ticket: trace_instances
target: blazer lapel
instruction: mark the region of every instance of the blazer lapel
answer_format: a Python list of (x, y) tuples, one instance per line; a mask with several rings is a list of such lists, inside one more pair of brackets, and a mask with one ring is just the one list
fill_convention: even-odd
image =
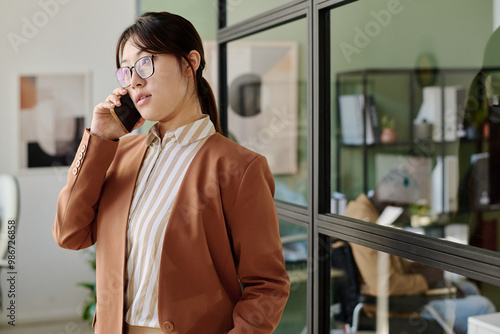
[(129, 140), (124, 139), (120, 150), (122, 153), (116, 156), (108, 172), (105, 190), (101, 198), (101, 206), (106, 208), (104, 221), (99, 228), (103, 233), (100, 235), (113, 236), (106, 241), (115, 247), (115, 251), (121, 251), (125, 260), (126, 240), (126, 234), (129, 212), (139, 171), (147, 148), (145, 141), (145, 136), (135, 136)]

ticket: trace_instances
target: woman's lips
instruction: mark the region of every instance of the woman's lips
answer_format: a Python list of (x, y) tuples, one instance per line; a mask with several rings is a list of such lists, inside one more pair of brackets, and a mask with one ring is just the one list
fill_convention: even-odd
[(141, 106), (146, 103), (147, 103), (147, 102), (151, 97), (151, 95), (144, 95), (139, 98), (137, 102), (137, 106)]

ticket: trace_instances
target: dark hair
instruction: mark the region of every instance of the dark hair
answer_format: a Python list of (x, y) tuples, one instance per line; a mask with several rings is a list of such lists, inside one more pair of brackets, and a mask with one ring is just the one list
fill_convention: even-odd
[(141, 15), (134, 24), (129, 27), (123, 32), (118, 41), (116, 51), (116, 64), (118, 69), (120, 66), (120, 60), (125, 44), (130, 40), (138, 48), (142, 51), (153, 53), (166, 54), (171, 54), (176, 56), (178, 60), (185, 59), (194, 72), (192, 65), (188, 58), (189, 53), (194, 50), (198, 52), (201, 57), (199, 66), (194, 77), (198, 97), (203, 113), (209, 115), (210, 119), (214, 125), (217, 132), (221, 132), (216, 103), (212, 89), (202, 74), (202, 72), (206, 65), (203, 46), (200, 36), (192, 24), (187, 20), (180, 16), (166, 12), (149, 12)]

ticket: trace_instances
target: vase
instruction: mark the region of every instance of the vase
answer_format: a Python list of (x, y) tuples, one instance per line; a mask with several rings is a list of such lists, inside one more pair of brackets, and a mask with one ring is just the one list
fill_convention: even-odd
[(415, 124), (414, 127), (414, 135), (416, 140), (419, 141), (427, 141), (432, 139), (433, 124), (425, 122), (421, 122), (423, 123)]
[(383, 128), (382, 132), (380, 136), (380, 142), (385, 144), (394, 143), (397, 141), (397, 134), (394, 128)]

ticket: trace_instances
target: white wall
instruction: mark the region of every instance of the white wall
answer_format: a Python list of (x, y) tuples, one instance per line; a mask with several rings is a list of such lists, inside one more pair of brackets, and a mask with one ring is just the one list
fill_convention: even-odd
[[(17, 266), (16, 307), (16, 323), (57, 318), (76, 318), (79, 311), (78, 307), (88, 293), (84, 289), (76, 286), (77, 282), (94, 280), (94, 273), (86, 262), (84, 254), (58, 248), (53, 241), (51, 230), (54, 218), (57, 197), (60, 190), (64, 185), (66, 169), (46, 169), (28, 172), (19, 170), (19, 132), (18, 115), (19, 109), (18, 74), (86, 72), (90, 74), (90, 98), (86, 126), (90, 125), (93, 106), (104, 99), (116, 87), (114, 58), (115, 44), (120, 32), (134, 21), (136, 10), (136, 0), (24, 0), (20, 1), (2, 1), (2, 10), (0, 14), (0, 63), (1, 67), (0, 100), (0, 173), (13, 173), (19, 177), (21, 196), (21, 209), (16, 246)], [(7, 303), (5, 269), (0, 276), (4, 301)], [(25, 41), (14, 47), (10, 40), (13, 32)], [(27, 22), (39, 25), (37, 31), (29, 30)], [(3, 314), (0, 319), (0, 327), (5, 326), (8, 319)]]

